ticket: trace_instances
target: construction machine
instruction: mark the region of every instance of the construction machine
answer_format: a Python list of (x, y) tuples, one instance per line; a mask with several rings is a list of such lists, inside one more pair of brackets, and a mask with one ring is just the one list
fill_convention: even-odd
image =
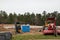
[(20, 22), (16, 22), (15, 25), (16, 33), (21, 33), (21, 29)]
[(45, 24), (43, 28), (43, 34), (54, 34), (56, 36), (59, 31), (56, 29), (56, 19), (54, 18), (47, 18), (45, 22)]

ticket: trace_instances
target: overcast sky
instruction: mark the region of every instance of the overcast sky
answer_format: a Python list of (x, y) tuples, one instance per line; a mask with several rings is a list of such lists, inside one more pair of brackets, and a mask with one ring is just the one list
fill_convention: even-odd
[(12, 12), (13, 13), (14, 12), (19, 13), (23, 14), (22, 13), (28, 12), (32, 13), (30, 12), (38, 13), (42, 13), (44, 10), (48, 12), (59, 11), (60, 13), (60, 0), (0, 0), (0, 10), (6, 11), (8, 13)]

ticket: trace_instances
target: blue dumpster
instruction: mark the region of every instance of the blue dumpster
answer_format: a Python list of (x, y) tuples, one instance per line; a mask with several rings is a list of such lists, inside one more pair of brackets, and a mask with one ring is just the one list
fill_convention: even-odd
[(22, 25), (22, 29), (21, 27), (22, 32), (30, 32), (30, 26), (28, 25)]

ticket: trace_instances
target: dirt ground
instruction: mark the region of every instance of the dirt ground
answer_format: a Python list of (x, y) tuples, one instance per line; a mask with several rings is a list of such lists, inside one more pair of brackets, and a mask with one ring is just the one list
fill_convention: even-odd
[[(10, 33), (15, 34), (16, 32), (15, 28), (13, 28), (14, 26), (14, 24), (0, 24), (0, 31), (3, 32), (12, 32)], [(28, 34), (35, 34), (33, 33), (38, 34), (43, 34), (39, 32), (40, 28), (34, 28), (34, 25), (33, 27), (32, 25), (33, 28), (30, 28), (30, 32), (23, 33), (23, 35)], [(8, 27), (9, 27), (9, 28), (8, 29)], [(22, 33), (22, 32), (21, 31), (21, 33)]]
[[(21, 30), (21, 34), (24, 35), (28, 35), (31, 34), (29, 35), (39, 34), (43, 34), (43, 33), (38, 31), (39, 29), (37, 31), (36, 27), (35, 29), (30, 29), (30, 32), (22, 32)], [(15, 29), (9, 29), (6, 31), (12, 32), (10, 33), (14, 34), (16, 33)]]
[[(30, 29), (30, 32), (22, 32), (22, 31), (20, 32), (24, 35), (29, 34), (33, 35), (36, 34), (42, 34), (42, 32), (37, 31), (39, 30), (34, 29)], [(6, 29), (1, 31), (2, 32), (11, 32), (13, 35), (16, 34), (16, 30), (11, 28), (10, 29)]]
[(40, 29), (38, 28), (37, 28), (30, 29), (30, 32), (25, 32), (27, 33), (22, 32), (23, 35), (30, 35), (41, 34), (42, 35), (44, 33), (37, 31)]
[[(43, 35), (43, 33), (38, 31), (41, 29), (39, 28), (32, 28), (31, 27), (30, 32), (25, 32), (27, 33), (21, 32), (21, 35), (32, 35), (39, 34)], [(11, 32), (14, 36), (16, 33), (16, 32), (14, 28), (8, 28), (8, 29), (1, 28), (1, 24), (0, 27), (0, 29), (2, 29), (1, 32)], [(33, 39), (35, 40), (60, 40), (60, 39)], [(12, 27), (12, 25), (10, 23), (9, 25), (5, 25), (5, 26), (9, 26)], [(32, 39), (28, 39), (31, 40), (32, 40)], [(20, 34), (19, 33), (19, 35), (20, 35)]]

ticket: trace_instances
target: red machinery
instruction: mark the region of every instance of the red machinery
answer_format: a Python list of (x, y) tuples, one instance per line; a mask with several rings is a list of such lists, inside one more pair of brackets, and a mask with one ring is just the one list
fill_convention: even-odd
[(60, 30), (57, 30), (56, 27), (56, 19), (54, 18), (47, 18), (45, 22), (45, 24), (43, 28), (43, 34), (55, 34), (55, 36), (58, 32), (60, 35)]

